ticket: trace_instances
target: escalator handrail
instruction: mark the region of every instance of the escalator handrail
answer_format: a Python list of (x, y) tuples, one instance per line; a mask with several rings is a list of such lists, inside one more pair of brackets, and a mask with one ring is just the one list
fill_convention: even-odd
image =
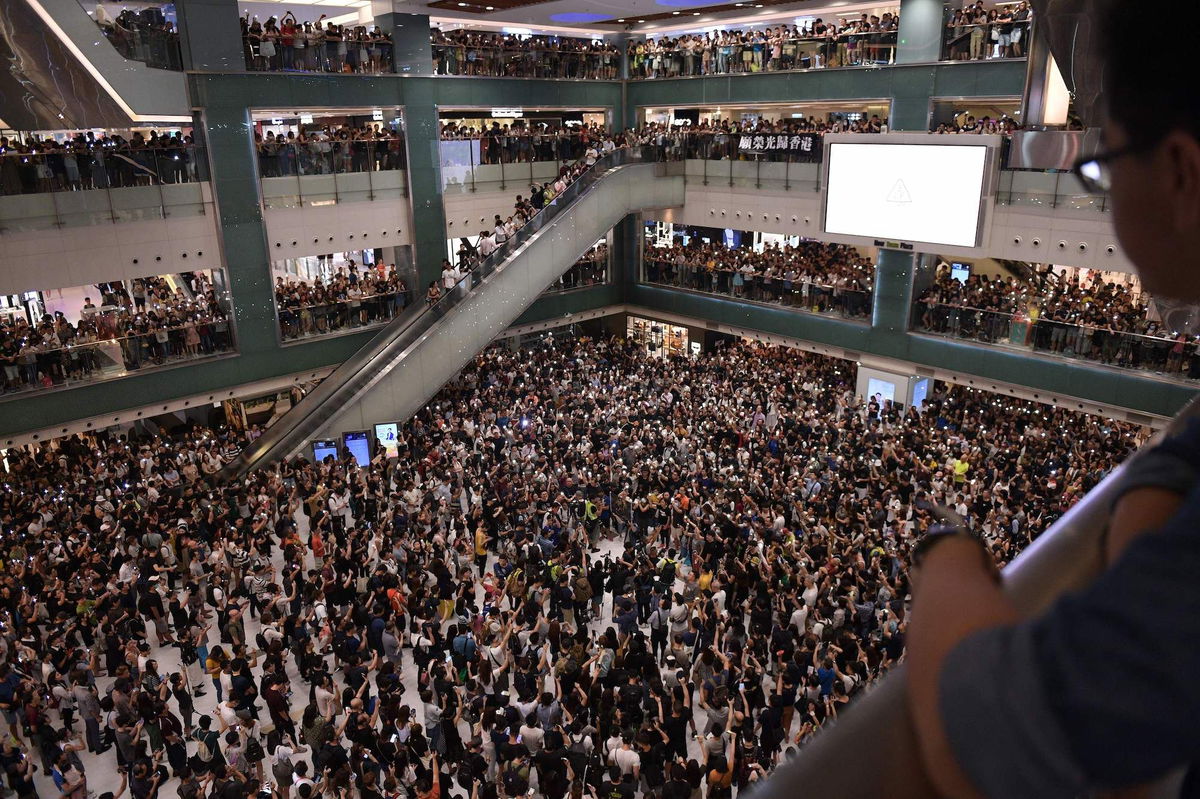
[(615, 150), (601, 157), (493, 252), (476, 264), (436, 302), (424, 307), (415, 303), (339, 366), (286, 415), (245, 449), (240, 456), (222, 470), (221, 476), (227, 478), (243, 475), (270, 455), (286, 456), (296, 443), (289, 441), (294, 433), (309, 420), (319, 415), (321, 409), (329, 406), (329, 401), (349, 387), (357, 393), (357, 383), (368, 382), (376, 376), (369, 367), (383, 356), (390, 358), (400, 344), (407, 347), (430, 328), (451, 309), (461, 303), (482, 280), (493, 273), (600, 181), (603, 176), (619, 166), (656, 160), (652, 151), (636, 146)]

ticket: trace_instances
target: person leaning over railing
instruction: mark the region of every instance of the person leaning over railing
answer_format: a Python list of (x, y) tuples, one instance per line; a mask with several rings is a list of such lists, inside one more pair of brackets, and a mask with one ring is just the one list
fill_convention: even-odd
[[(1023, 620), (1002, 590), (994, 565), (979, 540), (950, 525), (926, 537), (914, 559), (914, 600), (908, 638), (907, 693), (922, 766), (938, 795), (958, 797), (1069, 797), (1116, 789), (1123, 796), (1166, 795), (1136, 788), (1179, 768), (1187, 771), (1177, 795), (1192, 797), (1200, 790), (1200, 775), (1194, 767), (1200, 747), (1195, 719), (1200, 709), (1200, 657), (1196, 575), (1200, 566), (1200, 423), (1193, 417), (1178, 435), (1157, 446), (1122, 473), (1103, 535), (1103, 570), (1089, 586), (1062, 597), (1037, 618)], [(1132, 0), (1115, 0), (1106, 12), (1099, 50), (1108, 118), (1102, 152), (1081, 162), (1076, 171), (1088, 189), (1110, 193), (1114, 228), (1148, 292), (1191, 302), (1200, 301), (1200, 89), (1189, 54), (1180, 48), (1159, 49), (1160, 33), (1144, 21), (1145, 6)], [(1175, 0), (1155, 12), (1180, 20), (1191, 6)], [(1158, 51), (1156, 59), (1129, 59), (1128, 53)]]

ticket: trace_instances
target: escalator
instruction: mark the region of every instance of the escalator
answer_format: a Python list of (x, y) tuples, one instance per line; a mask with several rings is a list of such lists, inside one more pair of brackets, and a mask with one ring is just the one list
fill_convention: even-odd
[(183, 73), (153, 68), (140, 61), (127, 58), (117, 51), (77, 0), (9, 0), (0, 4), (0, 56), (6, 67), (0, 74), (0, 117), (11, 130), (105, 129), (129, 127), (134, 122), (191, 122), (191, 112)]
[(605, 156), (434, 304), (424, 308), (415, 303), (336, 370), (227, 467), (225, 476), (233, 477), (301, 451), (309, 440), (336, 437), (341, 431), (370, 430), (374, 424), (408, 419), (479, 352), (505, 330), (565, 271), (602, 236), (628, 214), (683, 205), (684, 183), (682, 164), (654, 163), (653, 152), (635, 148), (618, 150)]

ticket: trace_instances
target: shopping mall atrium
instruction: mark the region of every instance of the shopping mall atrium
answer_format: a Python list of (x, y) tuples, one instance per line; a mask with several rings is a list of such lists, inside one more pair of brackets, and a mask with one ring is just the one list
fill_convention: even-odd
[(1200, 379), (1200, 100), (1180, 48), (1135, 32), (1158, 24), (1129, 0), (594, 0), (5, 0), (0, 18), (0, 340), (0, 781), (20, 799), (408, 799), (732, 799), (733, 795), (859, 797), (1193, 796), (1197, 657), (1192, 637), (1200, 426), (1187, 425)]

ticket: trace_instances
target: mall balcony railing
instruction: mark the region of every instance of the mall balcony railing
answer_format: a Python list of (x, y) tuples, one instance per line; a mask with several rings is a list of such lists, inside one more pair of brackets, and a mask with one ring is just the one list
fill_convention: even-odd
[(152, 68), (179, 71), (183, 70), (179, 33), (167, 19), (168, 8), (152, 6), (122, 9), (114, 19), (105, 13), (98, 20), (99, 9), (95, 3), (87, 3), (80, 1), (80, 6), (91, 16), (109, 43), (126, 59), (140, 62)]
[(451, 42), (435, 42), (431, 44), (436, 76), (498, 77), (551, 79), (620, 80), (622, 54), (616, 50), (569, 50), (545, 48), (514, 48), (470, 45)]
[(260, 143), (257, 149), (263, 201), (267, 208), (289, 208), (363, 200), (373, 200), (383, 197), (408, 197), (407, 158), (403, 137), (379, 139), (342, 140), (298, 142), (293, 140), (270, 148)]
[(205, 315), (196, 317), (183, 324), (132, 334), (101, 333), (95, 340), (77, 340), (65, 346), (44, 346), (27, 337), (17, 341), (17, 351), (9, 353), (0, 351), (4, 398), (13, 398), (42, 391), (69, 388), (127, 377), (154, 369), (173, 367), (234, 353), (235, 347), (232, 327), (227, 317), (210, 317)]
[(799, 312), (836, 315), (847, 319), (869, 319), (871, 314), (873, 291), (827, 284), (804, 279), (788, 280), (778, 277), (766, 278), (762, 275), (727, 269), (708, 270), (704, 267), (682, 267), (670, 261), (653, 258), (649, 253), (644, 258), (644, 283), (682, 289), (745, 301), (774, 304)]
[(74, 150), (35, 147), (26, 152), (8, 151), (0, 154), (0, 235), (6, 233), (205, 214), (207, 165), (203, 150), (194, 146), (158, 148), (142, 148), (113, 145)]
[(394, 48), (392, 40), (386, 35), (377, 37), (368, 35), (366, 39), (326, 39), (324, 33), (309, 32), (293, 35), (289, 40), (280, 33), (268, 37), (252, 34), (243, 36), (243, 52), (247, 71), (266, 72), (307, 72), (341, 74), (385, 74), (394, 72), (393, 54)]
[(583, 259), (577, 262), (543, 292), (545, 294), (557, 294), (609, 283), (611, 273), (609, 256), (598, 259)]
[(304, 142), (289, 139), (280, 144), (278, 138), (272, 143), (265, 141), (258, 142), (256, 148), (261, 177), (279, 177), (295, 175), (321, 175), (403, 170), (408, 166), (404, 139), (399, 137), (390, 138), (313, 140)]
[(979, 23), (948, 25), (945, 30), (941, 55), (943, 61), (991, 60), (1023, 58), (1029, 45), (1032, 21), (1027, 19), (1020, 21), (998, 21)]
[(751, 74), (855, 66), (877, 66), (895, 64), (897, 31), (876, 31), (872, 32), (849, 32), (823, 36), (791, 37), (777, 41), (757, 41), (720, 44), (689, 49), (662, 49), (636, 45), (634, 51), (628, 54), (630, 79), (639, 80), (734, 74)]
[(470, 136), (443, 133), (439, 146), (444, 194), (506, 190), (511, 183), (520, 188), (520, 193), (524, 195), (533, 183), (554, 182), (563, 163), (576, 161), (584, 156), (589, 143), (600, 146), (599, 140), (576, 133), (554, 133), (546, 134), (520, 132), (494, 136), (475, 134)]
[(407, 291), (395, 291), (324, 303), (300, 304), (276, 300), (276, 309), (281, 339), (285, 342), (302, 341), (329, 335), (341, 334), (369, 329), (383, 325), (390, 321), (411, 302), (411, 294)]
[(912, 331), (974, 341), (1061, 358), (1081, 360), (1117, 368), (1147, 372), (1178, 380), (1200, 380), (1200, 339), (1194, 336), (1149, 335), (1042, 317), (1035, 320), (1025, 315), (958, 305), (918, 301), (913, 306)]

